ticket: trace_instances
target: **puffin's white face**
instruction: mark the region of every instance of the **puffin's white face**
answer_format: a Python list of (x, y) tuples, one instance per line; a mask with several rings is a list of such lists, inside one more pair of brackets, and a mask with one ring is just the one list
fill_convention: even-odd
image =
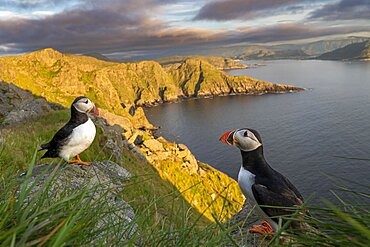
[(96, 106), (95, 108), (95, 104), (89, 99), (85, 97), (83, 97), (77, 101), (73, 103), (73, 108), (74, 106), (76, 110), (83, 113), (87, 113), (91, 112), (97, 115), (98, 112)]
[(263, 145), (262, 144), (252, 131), (246, 128), (242, 129), (240, 129), (227, 132), (221, 136), (220, 140), (225, 143), (229, 145), (235, 146), (241, 150), (247, 152), (255, 150), (259, 147)]

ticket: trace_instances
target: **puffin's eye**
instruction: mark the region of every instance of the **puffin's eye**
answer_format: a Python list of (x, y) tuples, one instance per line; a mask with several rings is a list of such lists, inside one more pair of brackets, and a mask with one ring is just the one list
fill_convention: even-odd
[(87, 100), (83, 103), (88, 104), (88, 100)]
[(248, 137), (248, 131), (245, 131), (243, 135), (244, 137)]

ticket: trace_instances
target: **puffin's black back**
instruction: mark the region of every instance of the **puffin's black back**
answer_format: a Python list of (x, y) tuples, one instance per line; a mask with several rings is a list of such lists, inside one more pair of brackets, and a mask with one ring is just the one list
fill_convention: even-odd
[[(275, 221), (278, 222), (276, 216), (289, 215), (291, 212), (283, 208), (278, 207), (291, 207), (295, 205), (301, 205), (304, 200), (297, 188), (285, 177), (283, 175), (272, 168), (265, 159), (263, 152), (263, 145), (254, 150), (247, 152), (241, 150), (242, 160), (242, 166), (255, 175), (255, 183), (252, 187), (253, 195), (255, 199), (263, 211)], [(258, 132), (252, 129), (248, 129), (255, 135), (258, 140), (262, 143), (262, 139)], [(271, 207), (264, 207), (260, 205), (277, 206), (277, 208)]]
[(39, 151), (47, 149), (47, 152), (40, 158), (54, 158), (59, 157), (59, 152), (61, 147), (68, 141), (73, 130), (73, 129), (89, 120), (88, 119), (88, 117), (86, 113), (79, 112), (74, 106), (73, 104), (85, 97), (86, 96), (78, 96), (74, 101), (71, 106), (71, 117), (67, 124), (65, 125), (58, 131), (57, 132), (49, 143), (43, 144), (42, 143), (41, 148)]

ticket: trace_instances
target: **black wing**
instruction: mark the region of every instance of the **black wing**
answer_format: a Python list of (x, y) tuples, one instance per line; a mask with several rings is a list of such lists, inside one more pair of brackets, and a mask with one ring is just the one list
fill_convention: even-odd
[[(252, 187), (253, 194), (255, 199), (260, 206), (263, 211), (276, 222), (278, 221), (277, 216), (291, 215), (294, 212), (293, 209), (288, 209), (297, 205), (303, 205), (303, 199), (299, 198), (296, 193), (287, 187), (282, 191), (278, 193), (273, 191), (269, 189), (265, 186), (260, 184), (254, 184)], [(280, 208), (284, 206), (286, 208)]]
[(292, 190), (297, 197), (302, 201), (302, 203), (304, 202), (304, 198), (303, 197), (298, 190), (286, 177), (282, 176), (281, 176), (290, 190)]
[(73, 130), (77, 125), (71, 124), (72, 123), (68, 123), (64, 126), (57, 132), (49, 143), (43, 144), (41, 145), (41, 149), (38, 151), (46, 149), (48, 150), (42, 157), (42, 158), (46, 158), (50, 157), (51, 158), (58, 157), (59, 148), (65, 144), (68, 140)]

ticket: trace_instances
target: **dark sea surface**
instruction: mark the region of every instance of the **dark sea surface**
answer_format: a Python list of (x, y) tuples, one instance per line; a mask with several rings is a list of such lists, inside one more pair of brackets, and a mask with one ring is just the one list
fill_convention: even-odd
[[(370, 158), (370, 62), (303, 61), (280, 60), (278, 61), (256, 62), (266, 65), (254, 68), (228, 71), (230, 75), (246, 75), (271, 82), (289, 84), (306, 88), (304, 92), (257, 96), (231, 96), (183, 101), (179, 103), (168, 103), (145, 110), (150, 121), (161, 128), (159, 134), (172, 141), (186, 144), (194, 154), (198, 160), (209, 164), (236, 179), (240, 167), (241, 157), (237, 149), (219, 142), (220, 135), (229, 130), (247, 127), (257, 129), (263, 138), (265, 157), (272, 167), (288, 177), (298, 188), (306, 198), (315, 192), (326, 197), (330, 195), (329, 190), (335, 187), (326, 174), (343, 177), (370, 186), (370, 161), (343, 159), (335, 156), (341, 156), (361, 158)], [(361, 186), (350, 184), (353, 189), (364, 190)]]

